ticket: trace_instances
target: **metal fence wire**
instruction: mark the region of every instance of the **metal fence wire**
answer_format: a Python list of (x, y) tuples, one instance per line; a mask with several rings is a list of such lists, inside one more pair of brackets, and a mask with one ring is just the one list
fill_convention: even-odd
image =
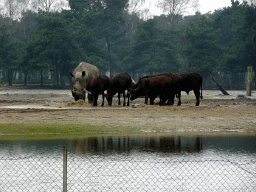
[(123, 153), (109, 154), (86, 154), (82, 155), (70, 154), (66, 152), (64, 147), (63, 156), (45, 157), (43, 153), (36, 156), (20, 157), (0, 157), (0, 192), (11, 191), (93, 191), (153, 191), (219, 191), (255, 191), (256, 187), (256, 158), (244, 158), (242, 155), (235, 158), (229, 157), (212, 157), (208, 154), (208, 156), (188, 154), (184, 155), (162, 154), (153, 154), (148, 157), (148, 153), (141, 153), (138, 155), (136, 151), (128, 154)]

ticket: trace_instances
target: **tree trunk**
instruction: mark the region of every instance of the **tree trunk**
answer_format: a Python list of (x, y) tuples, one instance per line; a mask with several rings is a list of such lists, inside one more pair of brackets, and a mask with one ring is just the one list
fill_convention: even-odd
[(8, 82), (11, 87), (12, 85), (12, 69), (8, 69)]
[(40, 81), (40, 85), (42, 88), (43, 84), (43, 70), (41, 68), (40, 73), (40, 78), (41, 76)]
[(65, 77), (63, 73), (64, 72), (60, 72), (60, 80), (61, 86), (65, 86)]
[(26, 70), (24, 70), (24, 87), (26, 87), (27, 83), (27, 77), (28, 71)]
[(56, 68), (53, 70), (53, 82), (54, 86), (57, 86), (58, 84), (58, 72)]

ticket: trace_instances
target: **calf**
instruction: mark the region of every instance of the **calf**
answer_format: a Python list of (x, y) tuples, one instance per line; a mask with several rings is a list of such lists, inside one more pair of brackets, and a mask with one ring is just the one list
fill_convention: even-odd
[(130, 99), (133, 100), (139, 97), (140, 96), (144, 96), (145, 94), (145, 104), (149, 103), (148, 102), (148, 98), (150, 98), (150, 104), (153, 105), (154, 103), (155, 98), (159, 95), (160, 99), (160, 105), (163, 105), (167, 98), (168, 99), (173, 100), (176, 90), (174, 89), (175, 87), (175, 82), (170, 77), (162, 75), (163, 76), (159, 76), (144, 78), (140, 80), (136, 89), (131, 89), (129, 90), (131, 97)]
[(104, 92), (105, 90), (109, 91), (109, 85), (110, 81), (108, 76), (104, 75), (99, 75), (101, 76), (94, 77), (91, 82), (90, 85), (90, 89), (93, 101), (93, 106), (97, 106), (98, 95), (101, 94), (102, 94), (102, 102), (101, 106), (104, 106), (104, 95), (105, 97)]
[[(202, 76), (199, 73), (193, 72), (190, 73), (180, 74), (181, 82), (181, 91), (185, 91), (188, 95), (189, 93), (189, 91), (193, 90), (196, 97), (196, 106), (199, 106), (200, 102), (200, 96), (202, 100), (203, 99), (202, 92), (202, 84), (203, 80)], [(200, 88), (201, 90), (201, 95), (200, 92)]]
[[(123, 93), (124, 100), (123, 105), (124, 107), (125, 105), (125, 90), (129, 89), (130, 88), (132, 84), (132, 80), (131, 76), (127, 73), (118, 73), (110, 78), (110, 85), (108, 94), (107, 99), (108, 97), (108, 103), (110, 107), (112, 104), (113, 97), (117, 92), (118, 94), (118, 105), (120, 105), (120, 94)], [(129, 96), (128, 99), (127, 106), (129, 106)]]

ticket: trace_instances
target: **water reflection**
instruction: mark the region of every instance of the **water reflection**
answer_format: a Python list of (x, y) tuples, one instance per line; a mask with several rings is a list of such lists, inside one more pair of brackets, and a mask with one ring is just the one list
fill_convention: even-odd
[(191, 138), (183, 138), (180, 136), (176, 137), (173, 136), (169, 137), (150, 137), (146, 138), (134, 137), (97, 137), (73, 140), (72, 146), (74, 153), (82, 154), (89, 153), (106, 153), (113, 152), (124, 153), (122, 152), (128, 153), (135, 150), (152, 152), (169, 153), (182, 153), (187, 152), (196, 153), (202, 151), (202, 140), (199, 136)]
[(62, 155), (62, 146), (67, 145), (69, 153), (82, 154), (90, 153), (91, 154), (97, 154), (106, 153), (110, 154), (115, 153), (129, 153), (133, 151), (139, 151), (157, 153), (174, 153), (178, 154), (189, 153), (199, 153), (203, 150), (207, 150), (209, 149), (219, 151), (237, 152), (256, 153), (256, 135), (240, 135), (208, 136), (181, 136), (177, 135), (175, 136), (144, 137), (125, 136), (121, 137), (90, 137), (82, 139), (47, 140), (13, 141), (0, 141), (0, 156), (7, 153), (12, 155), (32, 153), (43, 154), (49, 153), (56, 154), (58, 153)]

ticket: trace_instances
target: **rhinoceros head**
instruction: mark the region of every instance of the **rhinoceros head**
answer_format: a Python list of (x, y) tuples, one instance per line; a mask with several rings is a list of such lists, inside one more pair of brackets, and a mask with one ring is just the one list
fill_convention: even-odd
[(75, 89), (75, 87), (72, 91), (71, 89), (72, 95), (74, 97), (75, 101), (80, 100), (78, 99), (85, 100), (85, 90), (83, 89)]
[(86, 100), (85, 99), (85, 90), (84, 90), (86, 86), (87, 80), (86, 72), (84, 71), (80, 72), (73, 73), (71, 71), (70, 74), (72, 78), (72, 82), (74, 89), (70, 92), (72, 92), (72, 95), (76, 101), (80, 99)]
[(78, 89), (84, 89), (86, 86), (87, 80), (88, 78), (86, 74), (86, 71), (81, 71), (83, 72), (76, 72), (75, 74), (71, 72), (70, 73), (70, 74), (72, 78), (72, 82), (74, 89), (80, 90)]

